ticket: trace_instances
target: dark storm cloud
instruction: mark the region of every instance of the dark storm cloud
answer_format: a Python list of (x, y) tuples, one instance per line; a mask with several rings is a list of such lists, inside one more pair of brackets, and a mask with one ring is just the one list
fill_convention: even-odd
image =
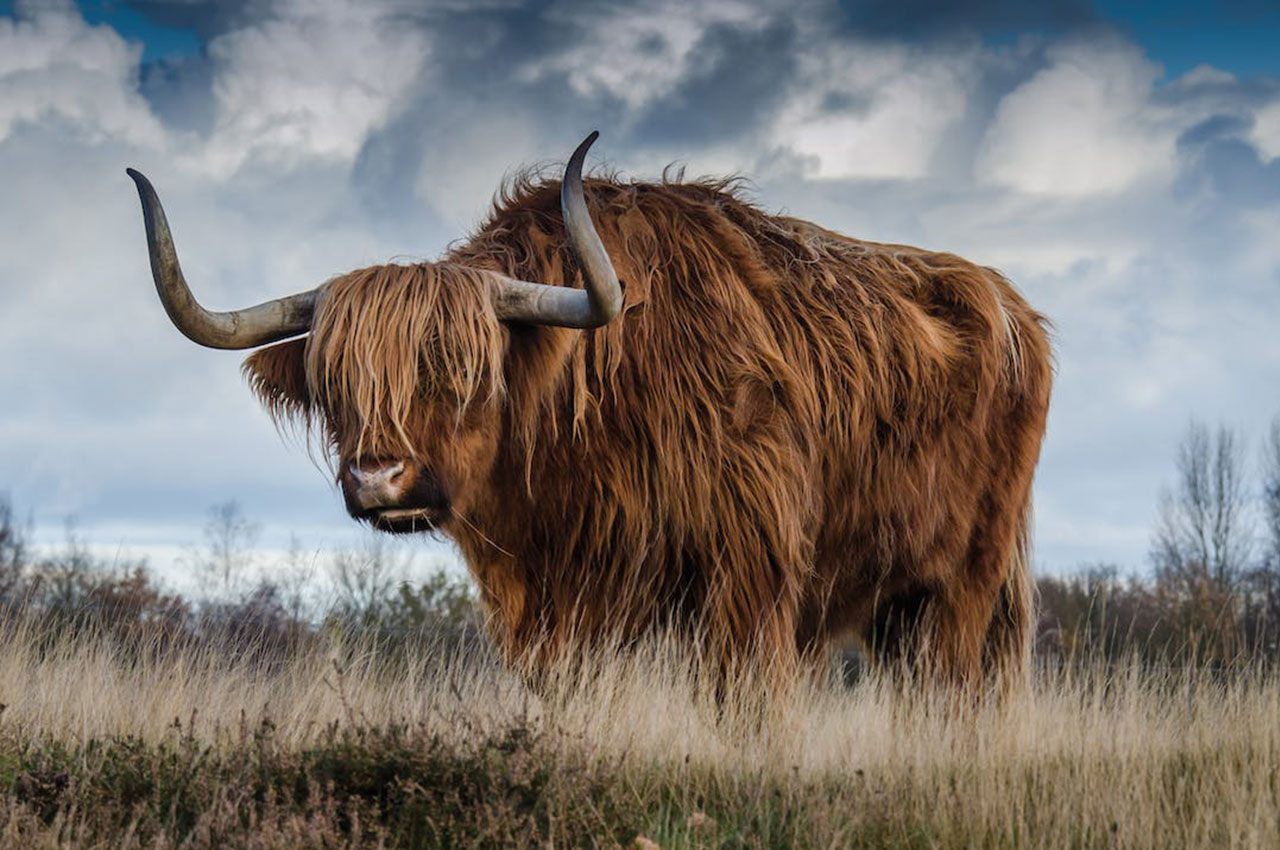
[(1226, 139), (1238, 138), (1247, 132), (1252, 124), (1249, 120), (1237, 115), (1225, 115), (1219, 114), (1197, 124), (1183, 133), (1178, 140), (1179, 148), (1190, 151), (1197, 151), (1216, 142)]
[(1190, 74), (1169, 84), (1157, 88), (1151, 93), (1152, 102), (1169, 108), (1180, 109), (1200, 103), (1218, 104), (1239, 114), (1243, 114), (1255, 108), (1280, 98), (1280, 78), (1270, 77), (1238, 77), (1231, 74), (1212, 70), (1204, 74)]
[(493, 91), (508, 88), (513, 83), (512, 70), (533, 59), (560, 49), (583, 36), (581, 15), (577, 13), (586, 3), (568, 3), (554, 4), (560, 14), (548, 15), (549, 3), (520, 4), (507, 7), (477, 5), (469, 6), (463, 3), (458, 8), (437, 8), (426, 22), (437, 37), (434, 47), (438, 52), (446, 86)]
[[(464, 126), (486, 116), (505, 115), (554, 132), (553, 140), (564, 143), (562, 128), (601, 129), (608, 134), (611, 153), (655, 147), (693, 150), (725, 140), (751, 137), (774, 111), (796, 76), (796, 28), (782, 16), (708, 25), (692, 49), (688, 69), (671, 91), (659, 95), (636, 110), (614, 93), (604, 90), (586, 93), (573, 87), (569, 76), (581, 68), (556, 65), (552, 60), (592, 37), (592, 3), (572, 3), (512, 9), (437, 9), (418, 23), (432, 32), (431, 82), (417, 89), (412, 99), (389, 124), (371, 133), (357, 157), (351, 181), (370, 213), (394, 220), (421, 206), (418, 190), (406, 176), (416, 172), (433, 139), (449, 135), (451, 126)], [(637, 52), (660, 56), (669, 46), (657, 32), (636, 44)], [(507, 168), (538, 167), (546, 162), (514, 160)], [(496, 189), (504, 173), (494, 172), (491, 185)]]
[[(588, 35), (588, 26), (601, 15), (601, 4), (572, 0), (560, 3), (421, 5), (392, 6), (404, 26), (420, 27), (431, 35), (433, 80), (395, 124), (370, 141), (370, 149), (361, 156), (362, 169), (376, 178), (378, 158), (394, 160), (397, 174), (408, 164), (403, 153), (391, 150), (390, 137), (439, 123), (438, 117), (453, 112), (457, 101), (494, 110), (512, 110), (554, 115), (571, 124), (629, 125), (634, 143), (707, 143), (753, 131), (762, 115), (772, 110), (795, 74), (796, 27), (784, 16), (738, 24), (714, 23), (701, 34), (689, 70), (676, 89), (652, 102), (626, 122), (628, 105), (602, 92), (590, 97), (570, 88), (567, 68), (520, 77), (519, 71), (571, 48)], [(192, 57), (145, 70), (143, 92), (167, 120), (183, 128), (206, 129), (210, 113), (208, 90), (212, 78), (208, 57)], [(271, 15), (271, 5), (263, 0), (128, 0), (129, 6), (159, 24), (196, 30), (206, 41)], [(654, 53), (663, 49), (662, 35), (648, 36)], [(612, 58), (602, 54), (597, 61), (607, 64)], [(643, 53), (644, 40), (635, 45)]]
[(148, 101), (159, 118), (167, 125), (176, 129), (191, 131), (204, 135), (211, 131), (215, 108), (212, 92), (213, 68), (203, 55), (148, 63), (142, 66), (139, 91)]
[(434, 82), (408, 111), (422, 114), (447, 113), (457, 105), (555, 115), (568, 124), (581, 114), (600, 116), (599, 120), (615, 123), (622, 117), (620, 105), (589, 100), (571, 89), (565, 72), (544, 73), (532, 76), (520, 73), (535, 63), (570, 48), (585, 37), (585, 15), (579, 13), (585, 3), (556, 3), (557, 14), (547, 14), (548, 3), (510, 9), (465, 7), (438, 10), (417, 25), (428, 27), (432, 36)]
[(1069, 31), (1098, 25), (1103, 22), (1090, 0), (1048, 0), (1044, 2), (1026, 2), (1022, 0), (892, 0), (838, 0), (838, 5), (848, 25), (866, 33), (887, 36), (931, 36), (955, 31), (992, 30), (999, 33), (1030, 30)]
[(694, 49), (695, 60), (689, 74), (673, 92), (651, 105), (639, 122), (636, 133), (641, 141), (656, 143), (709, 144), (727, 137), (740, 137), (756, 130), (764, 117), (773, 113), (795, 74), (797, 50), (795, 28), (788, 20), (774, 20), (765, 26), (748, 28), (722, 24), (710, 26)]
[(1184, 193), (1192, 191), (1209, 191), (1223, 198), (1230, 198), (1235, 203), (1250, 206), (1264, 206), (1280, 202), (1280, 159), (1264, 162), (1255, 147), (1244, 139), (1253, 124), (1250, 120), (1233, 115), (1216, 115), (1190, 129), (1178, 139), (1179, 150), (1191, 163), (1179, 180), (1177, 188)]
[[(783, 16), (738, 24), (716, 23), (708, 26), (693, 49), (690, 67), (674, 91), (660, 97), (626, 121), (627, 104), (604, 93), (589, 97), (571, 89), (567, 68), (522, 78), (516, 72), (570, 48), (587, 36), (587, 27), (600, 6), (582, 1), (508, 8), (437, 10), (426, 24), (433, 33), (439, 92), (500, 108), (531, 109), (572, 122), (576, 117), (605, 124), (630, 124), (634, 143), (713, 142), (725, 136), (739, 136), (754, 129), (761, 115), (770, 112), (794, 75), (797, 50), (795, 26)], [(662, 35), (654, 33), (637, 41), (637, 52), (660, 56), (667, 46)], [(612, 58), (602, 54), (594, 60), (606, 65)]]
[(270, 4), (267, 0), (125, 0), (125, 5), (162, 26), (193, 30), (205, 42), (220, 34), (260, 18), (268, 13)]
[[(360, 150), (354, 175), (372, 211), (394, 215), (414, 202), (413, 187), (403, 176), (415, 172), (425, 139), (449, 133), (451, 123), (484, 113), (526, 116), (531, 124), (563, 126), (607, 131), (612, 151), (655, 149), (681, 156), (683, 151), (757, 136), (798, 82), (797, 58), (815, 50), (815, 34), (824, 42), (856, 45), (869, 34), (884, 36), (913, 32), (945, 34), (962, 25), (1074, 25), (1095, 20), (1088, 2), (1060, 0), (1046, 4), (1024, 4), (990, 0), (953, 5), (935, 0), (914, 0), (903, 5), (875, 0), (828, 5), (814, 2), (781, 11), (765, 6), (737, 20), (707, 22), (677, 83), (638, 105), (617, 88), (573, 86), (572, 76), (590, 72), (590, 62), (607, 69), (617, 56), (587, 50), (571, 64), (555, 61), (596, 36), (601, 19), (634, 7), (571, 0), (533, 3), (385, 4), (401, 26), (421, 29), (430, 39), (430, 73), (386, 125), (372, 132)], [(212, 95), (213, 59), (201, 56), (144, 69), (142, 91), (167, 124), (207, 133), (215, 108)], [(207, 40), (275, 14), (268, 0), (128, 0), (131, 7), (163, 25), (197, 29)], [(973, 93), (970, 108), (986, 114), (1044, 58), (1036, 48), (983, 70), (992, 79)], [(849, 113), (869, 109), (873, 93), (834, 90), (822, 105), (824, 111)], [(963, 158), (980, 143), (982, 122), (968, 122), (959, 128), (947, 156)], [(632, 47), (638, 55), (669, 56), (668, 35), (655, 32), (638, 36)], [(797, 19), (811, 19), (805, 34), (798, 34)]]

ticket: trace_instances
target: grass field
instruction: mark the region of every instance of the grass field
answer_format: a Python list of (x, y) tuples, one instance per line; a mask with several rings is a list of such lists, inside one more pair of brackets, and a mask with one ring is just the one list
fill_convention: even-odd
[(1247, 671), (1219, 674), (1094, 667), (1037, 676), (1030, 690), (1004, 704), (957, 712), (948, 702), (871, 679), (849, 688), (832, 684), (801, 688), (781, 699), (744, 696), (722, 709), (698, 691), (669, 647), (592, 663), (590, 674), (560, 677), (538, 699), (484, 652), (449, 658), (424, 650), (412, 664), (367, 648), (336, 645), (266, 666), (206, 652), (156, 653), (82, 637), (65, 640), (17, 628), (0, 640), (0, 843), (7, 847), (568, 847), (1260, 847), (1280, 847), (1280, 681)]

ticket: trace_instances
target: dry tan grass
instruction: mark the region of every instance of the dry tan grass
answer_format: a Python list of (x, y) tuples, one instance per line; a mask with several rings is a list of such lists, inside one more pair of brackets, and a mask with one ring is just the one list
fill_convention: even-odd
[[(134, 661), (101, 640), (55, 642), (43, 650), (30, 633), (0, 638), (0, 699), (8, 735), (75, 742), (126, 734), (157, 743), (172, 737), (175, 718), (198, 738), (216, 744), (222, 731), (271, 719), (279, 745), (301, 749), (317, 742), (327, 724), (409, 724), (457, 744), (519, 725), (582, 760), (635, 772), (639, 784), (665, 783), (692, 808), (707, 797), (746, 799), (768, 788), (787, 797), (784, 809), (801, 812), (806, 846), (845, 846), (875, 835), (894, 846), (1280, 847), (1280, 683), (1272, 676), (1089, 667), (1073, 673), (1038, 675), (1029, 690), (1001, 704), (956, 711), (954, 702), (872, 679), (851, 690), (823, 683), (799, 688), (783, 700), (747, 700), (722, 707), (693, 686), (678, 653), (665, 646), (593, 663), (590, 675), (556, 676), (540, 699), (492, 660), (451, 661), (415, 669), (383, 663), (376, 653), (344, 647), (305, 654), (268, 673), (228, 658), (193, 655)], [(663, 814), (649, 829), (660, 846), (704, 846), (686, 821)]]

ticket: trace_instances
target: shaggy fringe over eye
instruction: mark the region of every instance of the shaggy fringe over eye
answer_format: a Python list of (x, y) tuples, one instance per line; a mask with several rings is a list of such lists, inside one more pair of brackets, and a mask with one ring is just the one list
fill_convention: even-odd
[(387, 265), (354, 271), (330, 281), (315, 317), (306, 350), (305, 367), (308, 392), (320, 410), (312, 410), (311, 420), (323, 417), (331, 441), (334, 433), (357, 434), (356, 454), (368, 446), (380, 451), (397, 443), (415, 456), (414, 443), (410, 436), (409, 417), (417, 399), (450, 404), (459, 424), (471, 404), (495, 404), (506, 395), (503, 373), (504, 336), (492, 304), (493, 273), (452, 263), (425, 263), (407, 266)]

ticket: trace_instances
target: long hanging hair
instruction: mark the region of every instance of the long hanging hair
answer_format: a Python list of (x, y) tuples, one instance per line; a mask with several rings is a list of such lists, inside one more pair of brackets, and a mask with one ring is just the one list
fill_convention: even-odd
[(298, 424), (330, 441), (336, 432), (355, 439), (356, 446), (398, 447), (415, 457), (417, 450), (408, 420), (416, 405), (444, 400), (451, 405), (460, 420), (472, 405), (499, 405), (507, 392), (503, 370), (503, 337), (493, 308), (490, 276), (482, 270), (456, 264), (419, 263), (411, 265), (384, 265), (357, 270), (329, 280), (306, 342), (304, 365), (308, 404), (281, 392), (278, 385), (262, 379), (254, 368), (245, 368), (254, 389), (278, 424)]
[[(594, 332), (500, 324), (494, 312), (489, 272), (553, 285), (582, 286), (560, 217), (558, 184), (520, 175), (505, 188), (487, 222), (436, 263), (368, 268), (331, 280), (290, 384), (305, 391), (281, 392), (264, 350), (245, 364), (257, 391), (277, 419), (300, 418), (360, 444), (415, 446), (414, 416), (427, 406), (446, 404), (460, 422), (473, 410), (501, 410), (501, 465), (456, 536), (490, 602), (501, 643), (512, 649), (557, 629), (585, 640), (604, 632), (628, 632), (689, 606), (718, 653), (731, 654), (763, 641), (776, 654), (795, 651), (799, 634), (821, 634), (859, 594), (903, 594), (913, 581), (948, 593), (977, 580), (964, 572), (974, 551), (987, 558), (992, 599), (973, 609), (987, 623), (1003, 591), (1001, 620), (986, 640), (1021, 669), (1031, 615), (1025, 543), (1031, 482), (1044, 426), (1052, 368), (1045, 322), (998, 273), (952, 255), (853, 239), (797, 219), (766, 214), (732, 181), (625, 183), (606, 177), (585, 183), (591, 216), (625, 287), (622, 315)], [(817, 554), (832, 545), (850, 549), (846, 573), (822, 574)]]

